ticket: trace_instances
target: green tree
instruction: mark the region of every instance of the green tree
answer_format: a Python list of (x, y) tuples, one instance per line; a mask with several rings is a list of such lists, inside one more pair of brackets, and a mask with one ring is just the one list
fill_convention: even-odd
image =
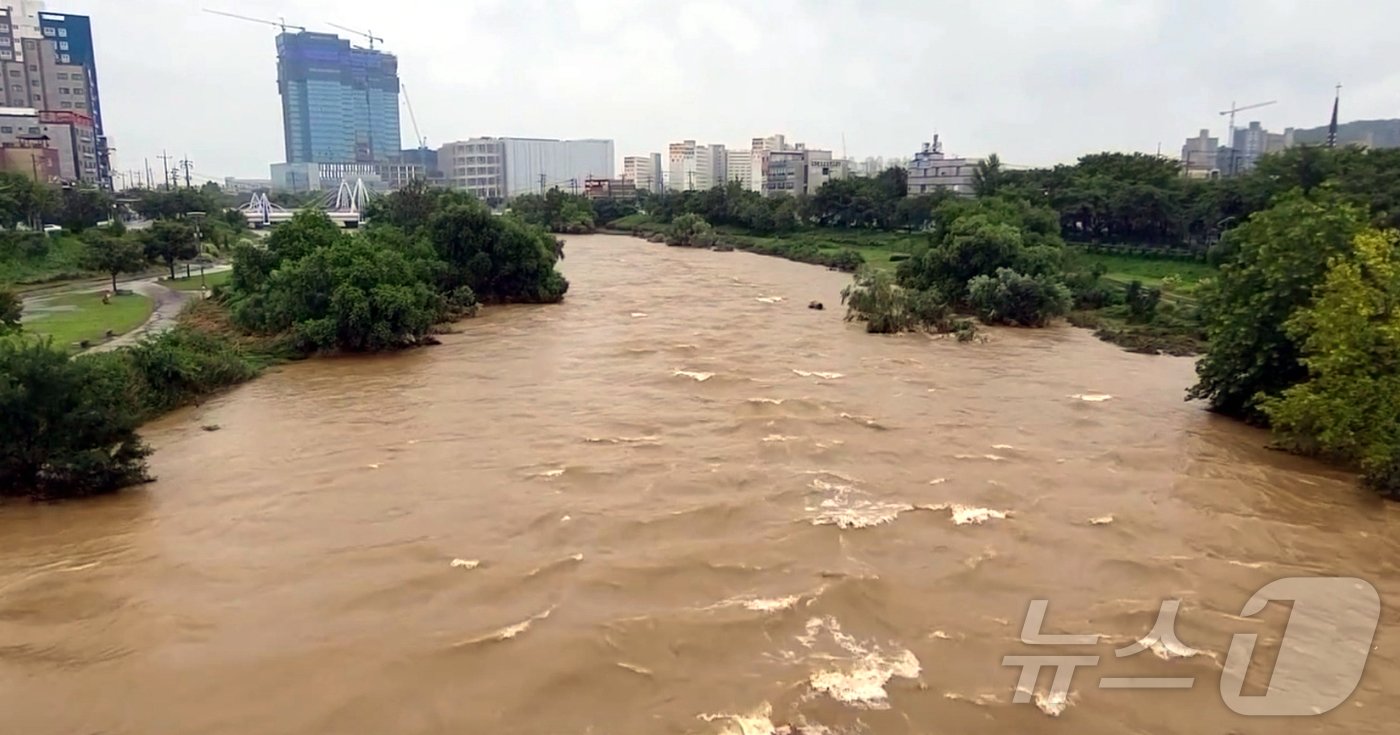
[(192, 212), (203, 212), (207, 214), (215, 214), (224, 211), (220, 198), (209, 191), (197, 189), (176, 189), (166, 190), (147, 190), (142, 192), (134, 207), (141, 216), (147, 219), (174, 219), (181, 218)]
[(701, 217), (695, 214), (685, 214), (675, 219), (668, 230), (666, 242), (670, 245), (693, 247), (708, 247), (715, 244), (716, 238), (712, 227)]
[(9, 290), (0, 289), (0, 335), (16, 332), (20, 330), (23, 307), (23, 301), (17, 294)]
[(58, 199), (55, 215), (55, 221), (66, 229), (76, 233), (80, 233), (102, 221), (111, 218), (115, 205), (109, 194), (98, 189), (85, 187), (63, 189)]
[(1003, 170), (1001, 161), (996, 153), (992, 153), (985, 159), (979, 162), (974, 166), (972, 174), (972, 190), (978, 197), (995, 196), (1003, 184)]
[(1189, 391), (1189, 397), (1207, 400), (1213, 410), (1254, 421), (1266, 419), (1259, 409), (1261, 401), (1305, 380), (1307, 375), (1298, 343), (1285, 327), (1298, 310), (1313, 302), (1316, 287), (1324, 281), (1330, 259), (1347, 251), (1366, 220), (1363, 212), (1328, 195), (1312, 200), (1298, 191), (1282, 197), (1275, 206), (1252, 216), (1246, 223), (1228, 232), (1222, 245), (1226, 258), (1218, 279), (1202, 288), (1202, 317), (1209, 344), (1207, 354), (1197, 363), (1198, 383)]
[(875, 269), (862, 269), (857, 274), (853, 282), (842, 290), (842, 303), (847, 306), (846, 321), (860, 321), (865, 323), (867, 333), (893, 333), (925, 329), (937, 332), (948, 332), (958, 327), (951, 306), (935, 289), (918, 290), (902, 288), (887, 271)]
[(46, 497), (73, 497), (107, 492), (148, 479), (144, 459), (150, 452), (135, 432), (141, 413), (132, 387), (131, 365), (116, 356), (68, 358), (45, 341), (10, 339), (0, 341), (0, 416), (6, 417), (0, 423), (0, 494)]
[(395, 226), (407, 233), (411, 233), (426, 228), (431, 217), (437, 211), (440, 201), (440, 193), (431, 188), (422, 179), (415, 179), (406, 185), (387, 195), (372, 200), (364, 212), (367, 221)]
[(175, 279), (175, 264), (177, 260), (193, 258), (199, 254), (194, 229), (187, 222), (176, 220), (156, 220), (143, 234), (144, 250), (147, 257), (152, 260), (159, 260), (165, 263), (169, 269), (171, 278)]
[(379, 351), (417, 343), (438, 319), (441, 303), (430, 287), (418, 278), (411, 263), (401, 254), (362, 237), (347, 237), (332, 245), (318, 248), (274, 271), (266, 284), (263, 330), (275, 332), (289, 331), (303, 350)]
[(1054, 318), (1066, 314), (1071, 304), (1071, 295), (1068, 288), (1055, 277), (1048, 275), (1026, 276), (1007, 268), (999, 268), (994, 275), (980, 275), (971, 279), (967, 285), (969, 303), (983, 321), (990, 324), (1005, 324), (1028, 327), (1044, 327)]
[(554, 238), (540, 229), (523, 223), (516, 218), (495, 216), (479, 201), (463, 201), (440, 209), (432, 218), (427, 232), (434, 251), (446, 267), (444, 280), (439, 285), (439, 291), (446, 293), (465, 285), (485, 302), (553, 303), (562, 300), (569, 283), (554, 269), (558, 256)]
[(1324, 281), (1316, 289), (1316, 301), (1296, 311), (1285, 324), (1289, 337), (1301, 347), (1301, 362), (1307, 370), (1306, 380), (1262, 401), (1262, 408), (1285, 443), (1293, 449), (1360, 465), (1370, 485), (1391, 495), (1400, 494), (1400, 253), (1398, 233), (1364, 230), (1355, 237), (1352, 252), (1332, 255)]
[(133, 237), (116, 234), (106, 228), (96, 228), (83, 234), (87, 250), (85, 254), (85, 264), (87, 268), (110, 274), (113, 294), (117, 292), (117, 278), (119, 274), (140, 272), (146, 265), (147, 259), (145, 247)]
[(41, 228), (43, 212), (49, 207), (53, 197), (53, 190), (21, 174), (9, 172), (0, 172), (0, 227), (13, 228), (20, 223), (35, 229)]

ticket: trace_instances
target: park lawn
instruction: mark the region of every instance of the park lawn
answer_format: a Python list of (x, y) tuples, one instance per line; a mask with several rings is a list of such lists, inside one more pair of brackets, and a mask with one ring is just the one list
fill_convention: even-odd
[(1195, 261), (1147, 258), (1142, 256), (1113, 254), (1087, 254), (1082, 256), (1088, 263), (1102, 263), (1107, 270), (1105, 277), (1111, 280), (1126, 283), (1136, 279), (1148, 286), (1159, 286), (1163, 279), (1169, 276), (1175, 276), (1182, 284), (1194, 284), (1207, 277), (1212, 277), (1219, 272), (1211, 264)]
[(71, 310), (34, 313), (23, 318), (21, 325), (25, 332), (51, 337), (55, 346), (77, 351), (80, 341), (87, 340), (96, 344), (104, 339), (108, 329), (118, 336), (144, 324), (154, 310), (154, 301), (150, 297), (136, 293), (123, 293), (111, 299), (111, 303), (103, 305), (101, 293), (91, 292), (56, 296), (48, 303), (52, 306), (72, 306)]
[(174, 280), (161, 280), (160, 284), (172, 289), (182, 291), (199, 291), (204, 285), (211, 289), (216, 286), (226, 284), (232, 276), (232, 269), (205, 274), (201, 282), (201, 275), (195, 274), (187, 278), (178, 278)]
[(33, 252), (25, 252), (17, 248), (0, 252), (0, 284), (32, 284), (91, 275), (82, 262), (87, 248), (79, 238), (65, 235), (45, 239), (41, 248)]

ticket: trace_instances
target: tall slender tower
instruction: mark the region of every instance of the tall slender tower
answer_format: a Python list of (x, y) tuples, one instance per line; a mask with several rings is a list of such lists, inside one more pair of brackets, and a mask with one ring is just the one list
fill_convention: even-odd
[(1329, 126), (1326, 145), (1329, 148), (1335, 148), (1337, 140), (1339, 117), (1339, 102), (1340, 90), (1342, 85), (1339, 83), (1336, 87), (1336, 95), (1334, 98), (1334, 105)]

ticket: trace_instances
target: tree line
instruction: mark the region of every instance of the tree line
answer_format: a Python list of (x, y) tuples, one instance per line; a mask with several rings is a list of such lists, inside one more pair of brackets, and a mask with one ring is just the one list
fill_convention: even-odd
[[(429, 342), (437, 324), (475, 313), (479, 303), (550, 303), (562, 300), (569, 284), (555, 268), (562, 248), (553, 236), (515, 216), (498, 216), (466, 193), (436, 190), (417, 183), (373, 202), (366, 212), (367, 225), (352, 235), (318, 211), (304, 211), (274, 229), (265, 245), (247, 240), (234, 245), (232, 278), (206, 301), (197, 302), (174, 329), (113, 352), (72, 357), (46, 340), (26, 335), (7, 298), (0, 301), (0, 366), (0, 493), (53, 498), (98, 494), (146, 480), (149, 450), (136, 431), (143, 420), (223, 387), (249, 379), (272, 360), (329, 351), (360, 352), (396, 349)], [(125, 248), (131, 236), (102, 229), (105, 246)], [(165, 229), (184, 221), (174, 217), (157, 221), (151, 229)]]

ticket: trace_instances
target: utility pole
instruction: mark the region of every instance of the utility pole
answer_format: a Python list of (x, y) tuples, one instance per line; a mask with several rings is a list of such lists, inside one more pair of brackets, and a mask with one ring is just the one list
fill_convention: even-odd
[(191, 181), (191, 169), (192, 163), (187, 157), (178, 163), (184, 168), (185, 188), (192, 188)]
[(578, 184), (576, 178), (571, 178), (570, 183), (571, 189), (571, 193), (576, 196), (578, 192)]
[(170, 173), (172, 169), (170, 167), (170, 157), (163, 149), (161, 156), (158, 157), (162, 160), (165, 178), (165, 187), (167, 190), (171, 188), (171, 182)]
[(546, 176), (542, 171), (539, 176), (539, 181), (540, 193), (542, 196), (545, 192)]
[(152, 171), (149, 162), (149, 158), (143, 158), (145, 170), (145, 176), (146, 188), (149, 189), (153, 188), (152, 180), (153, 182)]

